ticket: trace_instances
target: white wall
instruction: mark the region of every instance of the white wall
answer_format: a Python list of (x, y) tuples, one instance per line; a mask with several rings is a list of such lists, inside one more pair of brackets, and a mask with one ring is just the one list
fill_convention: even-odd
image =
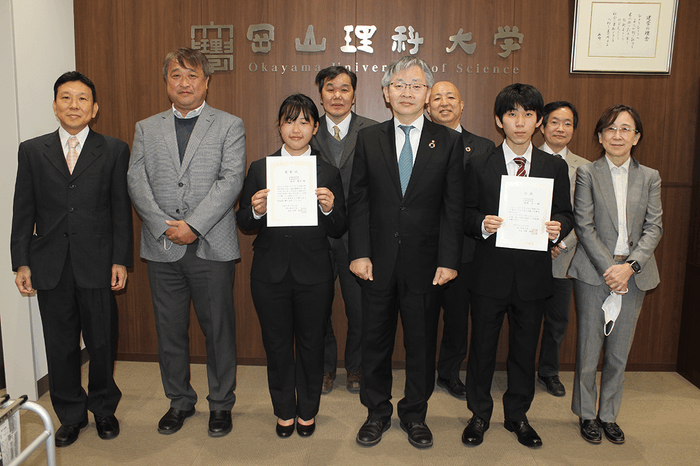
[(62, 73), (75, 69), (73, 0), (0, 0), (0, 62), (9, 68), (4, 81), (9, 98), (0, 114), (0, 158), (3, 162), (0, 174), (0, 231), (0, 319), (8, 393), (14, 398), (26, 393), (32, 401), (37, 399), (36, 381), (47, 374), (46, 361), (39, 313), (35, 297), (28, 298), (20, 295), (14, 283), (9, 250), (13, 197), (17, 164), (17, 149), (19, 142), (55, 130), (59, 125), (52, 111), (53, 83)]

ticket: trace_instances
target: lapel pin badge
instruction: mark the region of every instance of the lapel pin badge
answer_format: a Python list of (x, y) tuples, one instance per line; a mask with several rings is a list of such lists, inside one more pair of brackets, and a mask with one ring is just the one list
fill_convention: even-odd
[(436, 145), (435, 144), (435, 140), (431, 140), (430, 144), (429, 142), (429, 146), (432, 150), (433, 147), (434, 149)]
[(471, 150), (471, 147), (466, 147), (465, 150), (467, 152), (471, 152), (472, 148)]

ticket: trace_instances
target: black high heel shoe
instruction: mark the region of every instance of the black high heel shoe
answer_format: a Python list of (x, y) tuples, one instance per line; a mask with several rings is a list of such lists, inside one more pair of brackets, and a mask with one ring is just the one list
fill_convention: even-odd
[(294, 431), (295, 427), (295, 423), (294, 422), (288, 426), (284, 426), (278, 423), (277, 421), (276, 426), (276, 431), (277, 435), (281, 438), (286, 438), (291, 436)]
[(301, 423), (297, 422), (296, 426), (298, 435), (302, 437), (307, 437), (311, 436), (314, 432), (315, 430), (315, 421), (313, 424), (307, 425), (302, 425)]

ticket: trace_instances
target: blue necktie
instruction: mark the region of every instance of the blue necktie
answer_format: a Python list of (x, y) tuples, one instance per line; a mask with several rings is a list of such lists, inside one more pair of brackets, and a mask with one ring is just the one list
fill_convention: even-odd
[(409, 182), (412, 170), (413, 160), (413, 153), (409, 135), (414, 126), (400, 125), (398, 126), (405, 132), (405, 142), (400, 154), (398, 163), (400, 180), (402, 195), (405, 194), (406, 189)]

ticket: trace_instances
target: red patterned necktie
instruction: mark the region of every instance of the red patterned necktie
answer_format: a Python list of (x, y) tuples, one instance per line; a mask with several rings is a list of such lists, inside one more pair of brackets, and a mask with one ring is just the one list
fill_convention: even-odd
[(527, 174), (525, 168), (526, 159), (523, 157), (516, 157), (512, 160), (518, 165), (518, 169), (516, 175), (516, 176), (521, 177), (527, 177)]

